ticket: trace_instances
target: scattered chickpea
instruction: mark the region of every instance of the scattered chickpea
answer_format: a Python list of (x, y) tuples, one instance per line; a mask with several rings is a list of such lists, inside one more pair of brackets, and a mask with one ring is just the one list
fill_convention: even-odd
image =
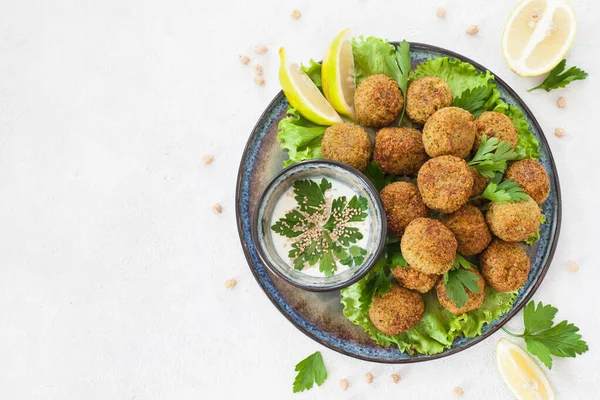
[(579, 266), (576, 262), (572, 261), (569, 261), (568, 264), (568, 269), (572, 272), (577, 272), (579, 270)]
[(400, 380), (401, 379), (400, 375), (396, 374), (392, 374), (391, 377), (394, 384), (397, 384)]
[(226, 280), (224, 283), (224, 287), (227, 289), (233, 289), (237, 284), (237, 280), (234, 278), (233, 278)]
[(291, 18), (295, 20), (298, 20), (301, 16), (301, 12), (298, 10), (294, 10), (291, 14)]
[(471, 25), (466, 29), (466, 33), (470, 35), (475, 35), (477, 34), (479, 30), (477, 25)]
[(265, 45), (260, 45), (255, 48), (257, 49), (255, 49), (258, 54), (264, 54), (268, 51), (268, 47)]
[(560, 137), (562, 137), (566, 135), (566, 132), (564, 128), (560, 128), (560, 127), (555, 129), (555, 136)]
[(258, 64), (255, 64), (253, 67), (254, 73), (257, 75), (262, 76), (263, 74), (263, 69), (262, 65)]
[(436, 9), (436, 13), (437, 17), (441, 18), (445, 18), (446, 14), (446, 10), (444, 8), (440, 7)]
[(222, 208), (221, 204), (217, 203), (212, 206), (212, 208), (213, 212), (217, 214), (221, 214), (222, 212)]
[(369, 372), (364, 375), (364, 379), (367, 384), (371, 384), (373, 381), (373, 375)]
[(464, 394), (464, 390), (460, 387), (455, 387), (452, 392), (453, 396), (458, 397), (462, 397)]
[(254, 79), (254, 83), (258, 86), (264, 86), (265, 82), (264, 78), (261, 76), (256, 76)]
[(558, 108), (566, 108), (566, 99), (562, 96), (557, 99), (557, 104)]
[(208, 165), (212, 163), (214, 161), (214, 157), (211, 155), (205, 155), (204, 157), (203, 155), (202, 161), (204, 165)]
[(349, 383), (347, 379), (342, 379), (339, 384), (341, 389), (344, 391), (346, 391), (349, 386)]
[(250, 62), (250, 58), (248, 56), (244, 55), (240, 55), (239, 58), (241, 64), (246, 65)]

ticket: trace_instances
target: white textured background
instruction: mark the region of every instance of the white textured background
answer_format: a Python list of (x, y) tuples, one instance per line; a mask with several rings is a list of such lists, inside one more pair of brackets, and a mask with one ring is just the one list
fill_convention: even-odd
[[(579, 19), (579, 33), (567, 61), (588, 71), (591, 78), (554, 92), (524, 92), (539, 80), (518, 78), (505, 67), (499, 44), (503, 25), (516, 1), (302, 1), (112, 0), (98, 1), (0, 0), (0, 399), (145, 399), (356, 398), (449, 399), (454, 385), (463, 387), (466, 399), (503, 399), (511, 397), (495, 370), (494, 350), (501, 333), (462, 353), (439, 361), (403, 366), (378, 365), (351, 359), (323, 348), (299, 332), (275, 309), (255, 282), (244, 260), (235, 225), (234, 197), (237, 168), (248, 134), (265, 106), (278, 91), (276, 49), (283, 44), (296, 61), (321, 58), (330, 40), (346, 26), (356, 33), (425, 42), (458, 51), (490, 68), (522, 95), (546, 131), (559, 170), (564, 205), (562, 231), (552, 267), (535, 298), (559, 307), (558, 319), (570, 319), (580, 327), (592, 350), (577, 359), (557, 360), (548, 377), (562, 399), (588, 399), (600, 396), (599, 255), (598, 120), (600, 5), (594, 0), (572, 0)], [(303, 394), (291, 395), (295, 363), (316, 350), (322, 350), (330, 376), (323, 386)], [(267, 83), (263, 89), (253, 85), (251, 68), (238, 63), (238, 54), (245, 53), (264, 66)], [(271, 49), (264, 57), (253, 54), (252, 47), (263, 42)], [(472, 38), (463, 32), (472, 22), (480, 26), (480, 34)], [(440, 3), (447, 8), (447, 18), (438, 21), (433, 12)], [(226, 290), (222, 283), (233, 276), (240, 282), (233, 291)], [(203, 154), (215, 155), (215, 162), (206, 168), (201, 162)], [(569, 135), (559, 140), (551, 134), (560, 125)], [(348, 377), (351, 387), (342, 393), (337, 381)], [(376, 377), (369, 387), (361, 378), (368, 370)], [(567, 269), (569, 259), (581, 264), (577, 274)], [(569, 106), (558, 110), (554, 103), (561, 94)], [(398, 386), (391, 383), (389, 375), (396, 372), (403, 376)], [(214, 215), (211, 204), (223, 203), (223, 215)], [(303, 13), (299, 22), (289, 18), (295, 8)], [(508, 325), (520, 328), (520, 316)]]

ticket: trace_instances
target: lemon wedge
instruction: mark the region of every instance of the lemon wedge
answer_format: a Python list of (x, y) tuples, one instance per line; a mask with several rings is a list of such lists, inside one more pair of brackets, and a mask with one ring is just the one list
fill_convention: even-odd
[(322, 63), (322, 77), (323, 91), (326, 98), (338, 113), (355, 121), (354, 100), (354, 95), (356, 87), (354, 72), (354, 62), (352, 50), (351, 33), (350, 29), (345, 29), (333, 40), (328, 49)]
[(576, 33), (577, 23), (573, 10), (565, 0), (523, 0), (511, 14), (505, 27), (502, 40), (503, 53), (509, 67), (512, 71), (521, 76), (539, 76), (551, 70), (565, 57), (573, 42)]
[(517, 399), (522, 400), (548, 400), (555, 399), (554, 392), (542, 370), (528, 354), (520, 347), (514, 343), (506, 339), (502, 339), (498, 342), (496, 356), (497, 367), (504, 381)]
[(279, 53), (280, 59), (279, 80), (285, 95), (292, 106), (297, 109), (300, 114), (309, 120), (320, 125), (331, 125), (338, 122), (343, 122), (341, 118), (316, 86), (298, 64), (287, 63), (284, 48), (280, 48)]

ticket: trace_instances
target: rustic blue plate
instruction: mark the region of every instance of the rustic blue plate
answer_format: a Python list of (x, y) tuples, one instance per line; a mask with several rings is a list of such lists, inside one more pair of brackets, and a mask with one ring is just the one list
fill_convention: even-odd
[[(504, 101), (521, 109), (531, 127), (532, 132), (540, 142), (541, 162), (550, 176), (551, 188), (548, 200), (544, 203), (543, 211), (548, 221), (541, 226), (541, 241), (526, 249), (532, 263), (528, 280), (520, 290), (518, 297), (511, 311), (483, 328), (483, 334), (475, 338), (458, 337), (450, 349), (436, 355), (410, 355), (401, 352), (395, 347), (381, 347), (371, 340), (361, 327), (355, 326), (343, 316), (338, 292), (322, 293), (307, 292), (291, 285), (274, 275), (261, 263), (252, 234), (255, 227), (252, 223), (257, 201), (266, 185), (275, 174), (281, 170), (286, 155), (279, 147), (276, 136), (278, 123), (285, 115), (288, 104), (282, 92), (277, 95), (261, 116), (250, 136), (241, 160), (237, 181), (236, 210), (239, 235), (250, 269), (268, 297), (284, 316), (305, 334), (327, 347), (355, 358), (384, 363), (408, 363), (436, 359), (453, 354), (472, 346), (490, 336), (519, 311), (533, 295), (544, 277), (552, 259), (559, 235), (561, 216), (561, 200), (557, 170), (548, 143), (537, 121), (519, 96), (496, 75), (497, 86)], [(483, 72), (486, 68), (463, 56), (441, 48), (417, 43), (411, 43), (411, 53), (413, 67), (429, 58), (444, 56), (450, 56), (470, 63)]]

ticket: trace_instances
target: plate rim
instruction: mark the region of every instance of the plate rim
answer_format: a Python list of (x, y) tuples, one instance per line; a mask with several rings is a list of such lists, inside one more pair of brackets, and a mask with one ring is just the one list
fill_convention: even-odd
[[(548, 251), (548, 255), (537, 280), (530, 291), (523, 299), (522, 303), (516, 306), (503, 316), (503, 321), (498, 323), (487, 332), (474, 338), (467, 344), (459, 348), (451, 348), (441, 353), (422, 357), (397, 360), (390, 360), (358, 355), (333, 346), (317, 337), (312, 333), (304, 329), (280, 306), (272, 295), (266, 290), (258, 275), (257, 271), (251, 266), (252, 262), (248, 247), (244, 237), (240, 208), (241, 188), (243, 172), (243, 167), (247, 161), (248, 152), (254, 136), (258, 133), (260, 124), (281, 99), (284, 95), (281, 89), (274, 97), (259, 117), (250, 134), (244, 148), (238, 169), (235, 198), (236, 223), (239, 237), (247, 264), (255, 279), (264, 293), (280, 313), (301, 332), (313, 340), (331, 350), (356, 359), (384, 364), (405, 364), (422, 362), (434, 360), (450, 356), (468, 349), (493, 335), (517, 314), (531, 299), (537, 291), (551, 264), (559, 241), (562, 219), (562, 199), (558, 172), (551, 149), (545, 134), (531, 110), (519, 95), (508, 84), (492, 71), (469, 58), (453, 51), (433, 45), (417, 42), (409, 42), (411, 48), (442, 53), (446, 56), (454, 58), (471, 64), (480, 71), (488, 71), (494, 75), (496, 82), (503, 86), (516, 101), (520, 107), (530, 118), (533, 125), (540, 133), (540, 140), (548, 150), (548, 159), (553, 172), (553, 179), (556, 190), (557, 203), (556, 210), (556, 227), (552, 243)], [(391, 40), (390, 43), (396, 46), (401, 42)]]

